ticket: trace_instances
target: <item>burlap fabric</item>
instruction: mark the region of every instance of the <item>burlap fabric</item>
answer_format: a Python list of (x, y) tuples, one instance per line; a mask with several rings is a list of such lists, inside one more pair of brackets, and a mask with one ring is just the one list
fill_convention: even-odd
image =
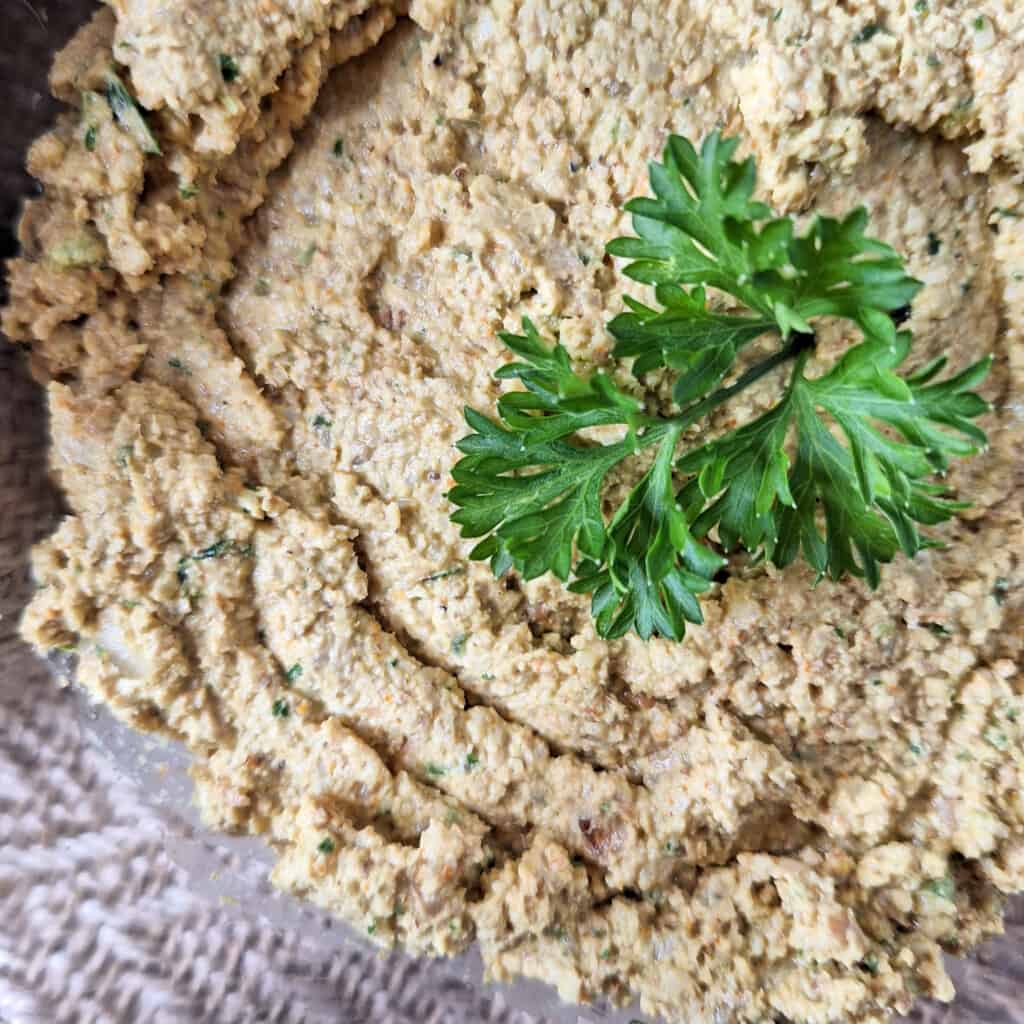
[[(7, 1024), (237, 1024), (262, 1021), (277, 1024), (478, 1024), (530, 1024), (578, 1018), (568, 1010), (543, 1018), (512, 1007), (539, 1006), (535, 986), (489, 992), (472, 983), (473, 964), (451, 970), (401, 957), (379, 958), (316, 913), (270, 893), (265, 881), (267, 858), (254, 843), (225, 843), (202, 832), (189, 815), (179, 756), (154, 744), (140, 745), (69, 691), (54, 686), (51, 671), (16, 640), (17, 616), (28, 592), (27, 551), (59, 515), (59, 497), (48, 484), (45, 470), (46, 418), (38, 390), (27, 380), (19, 355), (0, 340), (0, 1020)], [(25, 147), (54, 114), (44, 86), (51, 55), (92, 7), (77, 0), (2, 0), (0, 152), (0, 253), (13, 253), (12, 227), (20, 199), (33, 187), (21, 170)], [(961, 994), (952, 1008), (926, 1007), (920, 1018), (948, 1024), (1024, 1024), (1024, 916), (1018, 903), (1008, 935), (977, 959), (953, 967)]]

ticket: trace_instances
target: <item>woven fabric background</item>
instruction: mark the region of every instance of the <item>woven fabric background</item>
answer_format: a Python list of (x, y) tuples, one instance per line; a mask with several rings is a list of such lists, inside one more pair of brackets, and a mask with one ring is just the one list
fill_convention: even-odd
[[(510, 1009), (506, 994), (483, 991), (448, 971), (397, 956), (383, 959), (348, 941), (316, 912), (304, 911), (271, 894), (264, 880), (266, 859), (252, 853), (252, 843), (229, 845), (205, 836), (182, 811), (181, 789), (169, 795), (159, 781), (164, 765), (129, 777), (94, 739), (106, 734), (108, 748), (126, 742), (117, 726), (90, 723), (91, 713), (73, 691), (55, 686), (51, 671), (16, 640), (18, 614), (29, 590), (27, 550), (53, 523), (61, 508), (45, 472), (45, 416), (40, 393), (26, 378), (20, 356), (0, 339), (0, 1020), (5, 1024), (354, 1024), (542, 1024), (547, 1019)], [(0, 257), (14, 253), (13, 225), (20, 199), (34, 187), (22, 171), (25, 148), (54, 115), (44, 86), (51, 55), (92, 7), (77, 0), (3, 0), (0, 76), (4, 98), (0, 125)], [(953, 1008), (927, 1008), (920, 1018), (936, 1024), (1024, 1024), (1024, 916), (1018, 903), (1009, 935), (978, 960), (953, 966), (962, 993)]]

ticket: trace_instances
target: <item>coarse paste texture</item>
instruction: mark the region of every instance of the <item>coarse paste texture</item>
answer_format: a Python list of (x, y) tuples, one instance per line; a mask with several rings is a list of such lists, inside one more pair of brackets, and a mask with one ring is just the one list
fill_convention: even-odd
[[(79, 681), (130, 724), (182, 739), (193, 753), (197, 799), (211, 825), (265, 836), (279, 853), (275, 882), (351, 921), (377, 942), (439, 956), (478, 942), (491, 977), (526, 975), (554, 983), (566, 1000), (639, 999), (645, 1012), (678, 1021), (884, 1021), (920, 996), (953, 997), (941, 960), (1000, 930), (1005, 897), (1024, 888), (1022, 405), (1024, 350), (1024, 8), (1010, 0), (982, 2), (688, 0), (414, 0), (408, 13), (389, 0), (112, 0), (55, 60), (51, 86), (70, 108), (28, 154), (45, 191), (26, 206), (3, 324), (50, 393), (53, 468), (71, 512), (33, 556), (38, 589), (22, 628), (39, 649), (74, 648)], [(737, 554), (704, 601), (706, 621), (682, 642), (599, 639), (584, 600), (546, 577), (526, 584), (469, 562), (446, 499), (464, 405), (493, 409), (504, 350), (496, 332), (529, 315), (586, 367), (609, 362), (608, 321), (626, 292), (645, 297), (604, 255), (604, 242), (629, 228), (622, 212), (670, 130), (698, 139), (718, 126), (758, 158), (763, 196), (781, 210), (841, 213), (860, 202), (925, 285), (913, 307), (913, 366), (945, 353), (955, 369), (991, 351), (989, 450), (953, 469), (948, 483), (973, 505), (936, 533), (946, 545), (888, 565), (877, 593), (852, 580), (816, 586), (805, 566), (778, 571)], [(141, 104), (160, 153), (104, 99), (111, 65)], [(711, 431), (748, 419), (778, 391), (773, 379), (714, 414)], [(821, 330), (819, 369), (852, 341), (840, 324)]]

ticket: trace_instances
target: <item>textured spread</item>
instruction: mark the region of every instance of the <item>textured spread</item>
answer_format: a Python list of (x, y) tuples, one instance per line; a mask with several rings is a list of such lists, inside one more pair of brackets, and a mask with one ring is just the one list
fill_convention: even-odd
[[(1024, 886), (1020, 662), (1022, 521), (1018, 461), (1024, 222), (1021, 217), (1023, 23), (1008, 5), (789, 4), (782, 12), (755, 4), (422, 3), (366, 57), (397, 14), (386, 6), (205, 3), (164, 24), (157, 5), (125, 3), (97, 16), (56, 61), (54, 92), (80, 105), (34, 146), (28, 163), (47, 189), (26, 211), (4, 324), (50, 387), (54, 468), (74, 514), (34, 554), (38, 589), (23, 628), (38, 647), (75, 647), (80, 680), (132, 724), (182, 738), (194, 753), (198, 800), (211, 823), (268, 836), (280, 853), (275, 881), (363, 926), (373, 939), (443, 955), (478, 940), (493, 976), (540, 976), (571, 999), (640, 997), (646, 1010), (682, 1020), (882, 1020), (920, 995), (951, 996), (939, 952), (963, 950), (999, 927), (1004, 896)], [(551, 582), (500, 582), (467, 561), (444, 499), (463, 404), (491, 405), (502, 348), (494, 333), (526, 313), (552, 328), (582, 363), (606, 361), (610, 340), (603, 328), (624, 287), (601, 247), (622, 229), (621, 201), (643, 189), (643, 167), (670, 129), (698, 137), (717, 124), (745, 138), (760, 164), (767, 198), (787, 208), (841, 211), (859, 199), (925, 285), (912, 315), (919, 363), (943, 351), (956, 367), (991, 350), (992, 449), (951, 476), (975, 506), (942, 533), (949, 547), (891, 566), (878, 593), (733, 561), (686, 644), (598, 639), (582, 602)], [(148, 153), (102, 97), (113, 58), (143, 104), (161, 154)], [(828, 358), (848, 341), (836, 329), (821, 348)], [(319, 95), (288, 166), (279, 168)]]

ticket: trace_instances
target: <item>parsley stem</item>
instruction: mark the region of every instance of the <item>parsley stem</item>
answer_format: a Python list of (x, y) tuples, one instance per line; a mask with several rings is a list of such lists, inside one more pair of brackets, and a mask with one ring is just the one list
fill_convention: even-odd
[(674, 419), (682, 422), (685, 428), (703, 417), (713, 409), (747, 388), (781, 365), (813, 347), (816, 338), (813, 334), (801, 333), (793, 333), (786, 345), (746, 371), (731, 385), (720, 388), (706, 398), (690, 406)]
[(752, 385), (778, 367), (808, 351), (815, 345), (815, 334), (794, 332), (786, 345), (747, 370), (732, 384), (720, 388), (705, 398), (689, 406), (678, 415), (667, 420), (657, 420), (654, 425), (637, 437), (639, 449), (660, 442), (670, 431), (678, 437), (681, 432), (705, 416), (712, 410)]

